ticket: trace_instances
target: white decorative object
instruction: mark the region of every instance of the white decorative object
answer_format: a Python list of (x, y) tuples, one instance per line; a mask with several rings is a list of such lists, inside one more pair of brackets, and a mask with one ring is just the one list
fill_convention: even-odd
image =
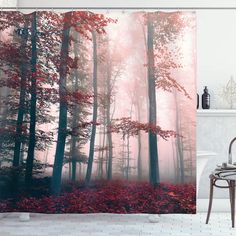
[(19, 221), (24, 222), (26, 222), (30, 220), (30, 213), (20, 213), (19, 217)]
[(149, 222), (152, 223), (158, 223), (160, 220), (160, 214), (150, 214), (148, 217)]
[(224, 103), (226, 103), (229, 108), (232, 109), (236, 107), (236, 82), (233, 77), (232, 75), (229, 81), (228, 81), (226, 85), (221, 88), (220, 95), (219, 93), (221, 99), (222, 99)]

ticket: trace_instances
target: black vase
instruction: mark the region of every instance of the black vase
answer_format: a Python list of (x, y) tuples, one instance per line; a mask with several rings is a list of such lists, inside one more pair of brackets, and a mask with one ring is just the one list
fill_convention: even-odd
[(199, 94), (197, 94), (197, 110), (199, 107)]
[(205, 86), (204, 91), (204, 93), (202, 95), (202, 109), (210, 109), (210, 94), (208, 92), (207, 86)]

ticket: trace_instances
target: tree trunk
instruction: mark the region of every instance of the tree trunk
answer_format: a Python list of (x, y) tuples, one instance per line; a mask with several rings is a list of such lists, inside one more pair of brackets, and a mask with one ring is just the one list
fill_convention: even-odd
[[(26, 58), (26, 49), (28, 36), (28, 32), (26, 35), (22, 36), (21, 43), (22, 41), (21, 48), (21, 54), (22, 58), (21, 59), (20, 73), (21, 78), (20, 85), (20, 92), (19, 105), (17, 117), (16, 129), (16, 133), (14, 149), (13, 163), (13, 167), (18, 167), (20, 163), (20, 151), (22, 143), (22, 128), (25, 110), (25, 105), (26, 89), (26, 85), (27, 79), (26, 75), (27, 71)], [(28, 30), (28, 22), (27, 20), (23, 28)]]
[(122, 163), (121, 161), (122, 165), (121, 163), (122, 174), (122, 177), (125, 178), (126, 176), (126, 170), (125, 155), (126, 157), (125, 152), (125, 137), (123, 137), (122, 140), (122, 152), (121, 159)]
[(184, 167), (183, 148), (182, 139), (180, 136), (181, 134), (181, 126), (180, 128), (181, 123), (178, 109), (179, 109), (178, 103), (177, 100), (177, 95), (175, 90), (174, 95), (175, 99), (176, 115), (176, 130), (177, 134), (179, 134), (176, 138), (176, 145), (178, 161), (179, 163), (178, 162), (180, 181), (182, 183), (184, 183), (185, 180)]
[[(138, 180), (140, 181), (142, 178), (142, 169), (141, 154), (142, 145), (141, 140), (141, 133), (142, 132), (138, 131), (138, 140), (137, 138), (138, 144), (138, 153), (137, 164)], [(138, 119), (139, 123), (141, 121), (140, 110), (139, 102), (137, 102), (137, 109), (138, 115)]]
[(26, 144), (24, 143), (21, 144), (20, 158), (20, 165), (22, 165), (24, 161), (24, 156), (25, 152), (24, 152)]
[[(147, 35), (148, 53), (147, 51), (148, 57), (148, 85), (149, 107), (149, 124), (152, 125), (156, 125), (156, 88), (155, 84), (154, 65), (154, 28), (153, 23), (151, 17), (153, 17), (149, 14), (148, 13)], [(158, 155), (157, 144), (157, 134), (153, 133), (151, 130), (148, 132), (149, 144), (149, 163), (150, 161), (149, 177), (150, 183), (155, 186), (155, 185), (159, 184), (160, 181), (159, 176)]]
[(76, 180), (76, 174), (77, 164), (76, 160), (72, 159), (72, 174), (71, 179), (74, 183)]
[[(107, 174), (107, 178), (108, 180), (112, 180), (112, 164), (113, 152), (112, 148), (113, 150), (112, 143), (112, 136), (111, 132), (108, 131), (107, 135), (108, 143), (108, 163)], [(110, 120), (108, 124), (112, 123), (110, 122)]]
[(93, 120), (91, 137), (90, 141), (90, 145), (88, 163), (86, 177), (85, 181), (87, 185), (90, 182), (92, 173), (92, 168), (94, 156), (95, 137), (96, 133), (97, 112), (98, 107), (97, 94), (98, 96), (97, 87), (97, 47), (96, 36), (96, 32), (92, 32), (93, 44), (93, 85), (94, 95), (93, 114)]
[(108, 158), (109, 160), (108, 147), (108, 138), (107, 140), (108, 135), (106, 133), (106, 143), (105, 158), (105, 163), (106, 177), (108, 176), (108, 167), (109, 161)]
[[(71, 150), (72, 158), (72, 181), (76, 181), (76, 169), (77, 165), (76, 154), (76, 145), (78, 138), (78, 136), (72, 136), (72, 152)], [(76, 128), (78, 120), (78, 116), (79, 108), (78, 104), (75, 104), (75, 107), (73, 112), (72, 129), (76, 131), (79, 128)], [(79, 79), (79, 75), (77, 67), (75, 70), (75, 78), (74, 91), (77, 92), (79, 88), (78, 85)], [(76, 42), (74, 44), (74, 50), (75, 58), (79, 57), (78, 56), (78, 46)], [(78, 39), (78, 34), (79, 33), (75, 32), (75, 37), (77, 41)]]
[[(179, 157), (179, 164), (180, 178), (180, 182), (183, 183), (184, 183), (185, 176), (184, 171), (184, 167), (183, 152), (182, 147), (181, 142), (182, 144), (182, 139), (179, 137), (175, 138), (177, 139), (177, 146)], [(177, 132), (179, 131), (177, 130), (176, 130)]]
[(68, 173), (68, 177), (70, 181), (72, 179), (72, 175), (71, 172), (72, 174), (71, 168), (72, 170), (71, 166), (71, 162), (69, 160), (68, 164), (69, 172)]
[(79, 182), (82, 178), (82, 168), (81, 167), (82, 163), (80, 161), (79, 166), (79, 176), (78, 174)]
[[(190, 164), (189, 169), (190, 167), (190, 178), (192, 182), (193, 178), (193, 152), (191, 142), (191, 134), (188, 130), (188, 134), (189, 148), (189, 153), (190, 157), (189, 158)], [(195, 181), (195, 176), (194, 179)]]
[[(0, 102), (0, 120), (1, 118), (0, 127), (1, 129), (5, 127), (7, 123), (7, 120), (9, 107), (1, 101)], [(0, 93), (2, 97), (2, 98), (6, 99), (10, 93), (10, 89), (7, 87), (3, 87), (1, 88), (0, 89)], [(4, 147), (2, 137), (0, 140), (0, 155), (3, 150), (4, 153)], [(0, 76), (2, 76), (1, 74), (1, 70), (0, 72)], [(1, 159), (1, 155), (0, 157)]]
[(128, 133), (127, 138), (127, 161), (126, 174), (126, 178), (128, 181), (129, 177), (130, 165), (130, 137)]
[[(97, 178), (100, 179), (102, 178), (101, 173), (102, 165), (101, 150), (98, 151), (98, 155), (97, 170)], [(99, 132), (99, 149), (102, 145), (102, 128), (100, 125)]]
[(52, 194), (56, 195), (60, 195), (61, 185), (61, 181), (63, 162), (64, 157), (65, 145), (67, 133), (67, 102), (66, 98), (67, 92), (66, 88), (67, 84), (67, 63), (69, 51), (70, 24), (71, 16), (72, 12), (66, 12), (65, 15), (65, 19), (63, 27), (62, 40), (61, 50), (60, 54), (61, 60), (60, 64), (59, 93), (59, 97), (60, 101), (59, 108), (59, 120), (58, 133), (56, 149), (53, 171), (51, 183), (51, 190)]
[(104, 152), (106, 137), (106, 133), (105, 135), (106, 131), (106, 127), (105, 123), (106, 125), (105, 118), (105, 110), (104, 113), (104, 117), (103, 115), (104, 120), (103, 125), (103, 135), (102, 146), (101, 161), (101, 176), (103, 179), (104, 175), (103, 172), (104, 172), (103, 170), (104, 166), (103, 168), (104, 162)]
[(28, 153), (26, 162), (26, 166), (25, 181), (27, 186), (29, 187), (31, 183), (32, 178), (34, 155), (36, 140), (36, 111), (37, 93), (36, 77), (37, 49), (37, 12), (33, 12), (32, 15), (32, 21), (31, 34), (32, 54), (31, 64), (32, 64), (31, 88), (30, 92), (31, 96), (30, 105), (30, 119), (29, 138), (29, 142)]
[(174, 176), (175, 183), (178, 183), (179, 182), (179, 178), (178, 173), (179, 175), (178, 168), (178, 163), (176, 150), (176, 146), (174, 141), (172, 139), (172, 148), (173, 160)]
[[(128, 132), (127, 137), (127, 170), (126, 177), (127, 181), (129, 179), (130, 165), (130, 136)], [(132, 119), (133, 103), (133, 102), (132, 100), (131, 104), (130, 115), (131, 121)]]
[[(112, 161), (113, 155), (112, 138), (112, 134), (108, 129), (107, 133), (108, 151), (108, 156), (107, 173), (107, 179), (110, 180), (112, 179)], [(106, 113), (107, 123), (107, 127), (110, 127), (111, 123), (110, 114), (110, 109), (111, 103), (110, 105), (111, 93), (110, 76), (108, 76), (107, 81), (107, 108)]]

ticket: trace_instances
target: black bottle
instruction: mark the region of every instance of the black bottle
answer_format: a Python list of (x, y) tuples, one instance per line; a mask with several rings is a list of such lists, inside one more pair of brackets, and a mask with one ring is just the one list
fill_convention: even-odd
[(207, 86), (205, 86), (204, 91), (204, 93), (202, 95), (202, 109), (210, 109), (210, 94), (208, 92)]
[(199, 94), (197, 92), (197, 110), (199, 107)]

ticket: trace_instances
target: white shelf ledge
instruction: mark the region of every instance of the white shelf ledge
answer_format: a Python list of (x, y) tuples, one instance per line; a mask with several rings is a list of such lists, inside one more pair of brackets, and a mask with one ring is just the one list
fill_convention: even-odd
[(198, 109), (197, 112), (197, 117), (236, 117), (236, 109)]
[(203, 150), (199, 151), (201, 150), (197, 150), (197, 159), (198, 157), (202, 158), (200, 157), (205, 157), (210, 156), (208, 157), (212, 156), (216, 156), (217, 154), (217, 153), (210, 151), (204, 151), (206, 150), (202, 151)]

